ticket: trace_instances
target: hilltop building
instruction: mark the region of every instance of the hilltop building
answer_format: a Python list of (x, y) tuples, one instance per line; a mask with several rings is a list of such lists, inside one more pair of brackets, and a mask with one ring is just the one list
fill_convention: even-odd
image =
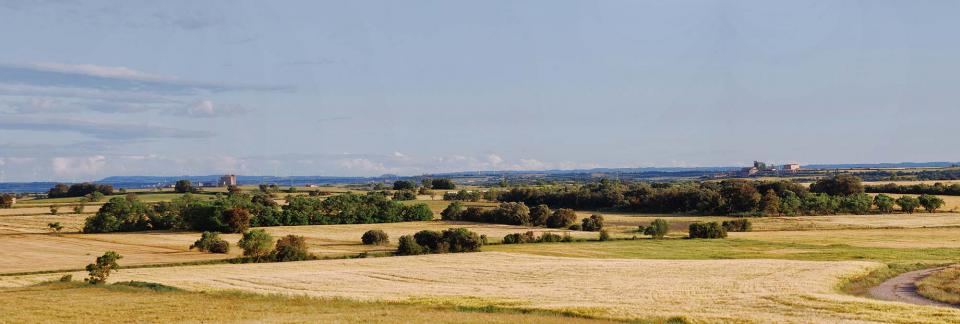
[(236, 186), (237, 184), (237, 179), (235, 175), (231, 174), (227, 175), (221, 176), (217, 184), (217, 186), (221, 187), (232, 186)]
[(782, 167), (782, 171), (787, 172), (798, 172), (800, 169), (800, 165), (795, 163), (790, 163), (792, 164), (784, 164)]

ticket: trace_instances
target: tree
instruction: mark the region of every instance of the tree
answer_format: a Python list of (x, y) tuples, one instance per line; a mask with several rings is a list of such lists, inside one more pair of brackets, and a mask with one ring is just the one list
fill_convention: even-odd
[(229, 253), (229, 243), (221, 238), (220, 237), (218, 232), (209, 232), (205, 231), (201, 234), (201, 238), (193, 243), (189, 248), (191, 250), (195, 248), (202, 252), (221, 253)]
[(399, 180), (394, 182), (393, 186), (393, 190), (415, 190), (417, 186), (415, 182), (407, 180)]
[(479, 235), (464, 228), (451, 228), (442, 232), (442, 238), (447, 248), (447, 252), (453, 253), (468, 252), (475, 252), (480, 250), (480, 248), (483, 244), (483, 240)]
[(581, 228), (584, 231), (598, 231), (602, 230), (604, 225), (603, 222), (604, 220), (602, 215), (595, 215), (590, 216), (589, 218), (583, 218)]
[(226, 210), (222, 213), (232, 233), (242, 233), (246, 231), (250, 228), (251, 215), (248, 209), (242, 208), (234, 208)]
[(493, 211), (494, 215), (494, 222), (499, 224), (520, 225), (530, 225), (530, 212), (528, 207), (522, 202), (506, 202), (501, 204)]
[(751, 212), (755, 210), (760, 202), (761, 196), (755, 187), (749, 181), (737, 180), (729, 180), (721, 183), (721, 195), (726, 202), (727, 210), (730, 213), (742, 213)]
[(693, 223), (689, 225), (689, 238), (702, 238), (706, 239), (723, 238), (727, 237), (727, 233), (720, 223), (716, 222), (702, 223)]
[(779, 210), (781, 214), (786, 215), (795, 215), (799, 213), (802, 205), (802, 201), (795, 192), (787, 190), (783, 192), (783, 196), (780, 200), (780, 206)]
[(444, 178), (439, 178), (435, 179), (432, 179), (431, 184), (431, 189), (450, 190), (455, 189), (456, 187), (455, 183), (450, 179)]
[(315, 258), (309, 253), (304, 237), (296, 235), (288, 235), (279, 239), (272, 254), (274, 261), (280, 262), (297, 261), (307, 260)]
[(55, 185), (55, 186), (48, 190), (48, 192), (47, 196), (50, 198), (54, 198), (67, 197), (70, 188), (67, 184), (59, 183)]
[(395, 191), (393, 194), (393, 200), (400, 201), (416, 200), (416, 192), (411, 189), (412, 190), (405, 190)]
[(865, 214), (869, 212), (873, 203), (873, 199), (868, 195), (864, 193), (858, 193), (860, 194), (855, 194), (844, 196), (840, 199), (841, 206), (840, 206), (843, 211), (854, 214)]
[(428, 178), (423, 178), (421, 181), (421, 187), (425, 189), (432, 189), (432, 179)]
[(769, 189), (762, 197), (760, 203), (760, 207), (764, 215), (779, 215), (781, 202), (779, 197), (773, 189)]
[(389, 238), (388, 234), (383, 231), (378, 229), (369, 230), (362, 235), (361, 240), (365, 245), (385, 245), (389, 244)]
[(5, 194), (0, 194), (0, 208), (9, 208), (13, 207), (15, 200), (15, 196), (11, 194), (9, 194), (3, 193)]
[(85, 280), (91, 284), (97, 284), (104, 283), (112, 271), (116, 271), (120, 267), (116, 260), (122, 259), (122, 256), (113, 251), (107, 251), (104, 255), (97, 257), (95, 263), (89, 264), (85, 267), (88, 272), (90, 276)]
[(920, 202), (917, 198), (909, 196), (902, 196), (895, 201), (898, 206), (900, 207), (901, 211), (908, 213), (912, 213), (920, 206)]
[(819, 193), (823, 193), (835, 196), (844, 196), (862, 193), (864, 193), (864, 187), (861, 178), (850, 174), (839, 174), (833, 177), (818, 179), (815, 183), (811, 184), (810, 189), (812, 192)]
[(400, 237), (399, 242), (397, 253), (399, 255), (416, 255), (428, 253), (428, 251), (418, 244), (414, 237), (410, 235), (405, 235)]
[(652, 236), (655, 239), (662, 239), (668, 233), (669, 229), (669, 223), (665, 220), (660, 218), (656, 218), (649, 226), (644, 229), (643, 234)]
[(552, 212), (550, 208), (545, 204), (539, 204), (530, 209), (530, 218), (533, 226), (546, 226), (547, 220), (550, 216)]
[(84, 233), (101, 233), (121, 231), (135, 231), (151, 229), (159, 229), (166, 228), (170, 224), (156, 223), (151, 222), (154, 217), (154, 210), (145, 204), (137, 200), (131, 201), (121, 197), (115, 197), (102, 206), (96, 214), (87, 218), (83, 230)]
[(546, 223), (547, 227), (554, 228), (564, 228), (568, 227), (572, 224), (577, 220), (577, 216), (575, 212), (571, 209), (562, 208), (554, 211), (552, 215), (548, 218)]
[(895, 201), (892, 197), (885, 194), (879, 194), (873, 198), (873, 204), (877, 206), (878, 210), (882, 213), (892, 213), (894, 209)]
[(234, 185), (229, 185), (228, 184), (227, 189), (228, 194), (237, 194), (242, 193), (242, 189), (238, 186)]
[(245, 232), (237, 245), (243, 250), (243, 256), (253, 257), (258, 259), (269, 254), (271, 246), (273, 243), (273, 237), (267, 233), (262, 229), (256, 229)]
[(943, 206), (945, 203), (943, 199), (937, 196), (933, 195), (926, 194), (922, 194), (917, 198), (919, 203), (927, 212), (932, 213)]
[(194, 192), (193, 186), (190, 180), (189, 180), (183, 179), (185, 180), (178, 180), (175, 184), (175, 192), (180, 193), (185, 193)]
[(459, 201), (454, 201), (448, 205), (441, 213), (441, 220), (457, 221), (462, 219), (461, 216), (464, 210), (463, 204)]

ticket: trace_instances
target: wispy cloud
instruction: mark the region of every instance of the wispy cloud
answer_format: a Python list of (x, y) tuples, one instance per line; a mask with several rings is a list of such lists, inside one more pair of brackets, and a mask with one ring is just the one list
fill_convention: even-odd
[(212, 136), (209, 132), (173, 128), (157, 126), (93, 121), (85, 120), (53, 118), (30, 118), (19, 116), (4, 116), (0, 121), (0, 130), (14, 130), (60, 132), (72, 132), (102, 139), (115, 139), (119, 138), (128, 139), (159, 138), (203, 138)]
[(201, 100), (192, 104), (170, 111), (172, 115), (188, 117), (206, 118), (227, 117), (239, 115), (248, 112), (248, 109), (240, 106), (232, 105), (216, 104), (210, 100)]

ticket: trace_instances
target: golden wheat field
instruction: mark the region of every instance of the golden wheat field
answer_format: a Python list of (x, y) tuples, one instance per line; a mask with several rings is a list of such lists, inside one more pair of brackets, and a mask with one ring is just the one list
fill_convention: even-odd
[(881, 229), (838, 230), (822, 231), (783, 231), (729, 233), (729, 238), (736, 238), (758, 240), (769, 242), (820, 245), (842, 244), (859, 247), (906, 248), (960, 248), (960, 228), (948, 227), (941, 228), (909, 228), (893, 230)]
[[(89, 234), (49, 234), (44, 221), (32, 221), (40, 233), (0, 233), (0, 258), (17, 259), (22, 261), (0, 264), (0, 273), (73, 269), (82, 268), (97, 255), (109, 250), (114, 250), (125, 256), (124, 265), (137, 265), (163, 263), (173, 263), (221, 259), (238, 256), (241, 251), (234, 245), (240, 238), (240, 234), (222, 234), (223, 238), (235, 246), (229, 254), (211, 254), (188, 250), (189, 246), (200, 237), (200, 233), (159, 231), (147, 232)], [(506, 225), (440, 221), (344, 225), (283, 226), (262, 228), (276, 238), (291, 234), (304, 236), (311, 252), (320, 256), (333, 256), (354, 255), (364, 252), (390, 252), (396, 249), (396, 243), (399, 236), (412, 234), (421, 230), (442, 230), (454, 227), (463, 227), (482, 235), (488, 235), (490, 240), (496, 242), (507, 234), (530, 231), (538, 233), (549, 232), (561, 233), (568, 232), (575, 237), (594, 238), (597, 233), (569, 231)], [(383, 246), (363, 245), (360, 240), (363, 233), (371, 229), (380, 229), (389, 234), (392, 244)]]
[[(467, 305), (495, 305), (504, 307), (555, 310), (605, 318), (626, 319), (677, 316), (703, 321), (808, 322), (869, 321), (903, 321), (936, 323), (948, 316), (960, 317), (960, 311), (876, 301), (840, 294), (835, 287), (842, 278), (864, 273), (879, 266), (879, 263), (857, 261), (825, 262), (774, 260), (645, 260), (561, 258), (507, 253), (484, 252), (476, 253), (261, 264), (232, 264), (120, 270), (110, 281), (142, 281), (155, 282), (195, 291), (241, 290), (250, 292), (346, 298), (365, 301), (378, 300)], [(22, 285), (53, 278), (59, 275), (32, 275), (0, 278), (8, 286)]]

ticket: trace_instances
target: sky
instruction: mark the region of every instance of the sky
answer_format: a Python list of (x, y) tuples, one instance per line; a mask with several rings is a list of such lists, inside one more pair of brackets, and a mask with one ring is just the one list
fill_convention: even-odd
[(411, 175), (454, 171), (572, 169), (603, 167), (740, 166), (759, 160), (775, 163), (854, 163), (920, 161), (960, 161), (960, 150), (955, 150), (960, 109), (960, 19), (960, 1), (579, 1), (555, 0), (431, 1), (0, 1), (0, 181), (87, 181), (115, 175), (205, 175), (209, 174), (367, 176), (387, 174)]

